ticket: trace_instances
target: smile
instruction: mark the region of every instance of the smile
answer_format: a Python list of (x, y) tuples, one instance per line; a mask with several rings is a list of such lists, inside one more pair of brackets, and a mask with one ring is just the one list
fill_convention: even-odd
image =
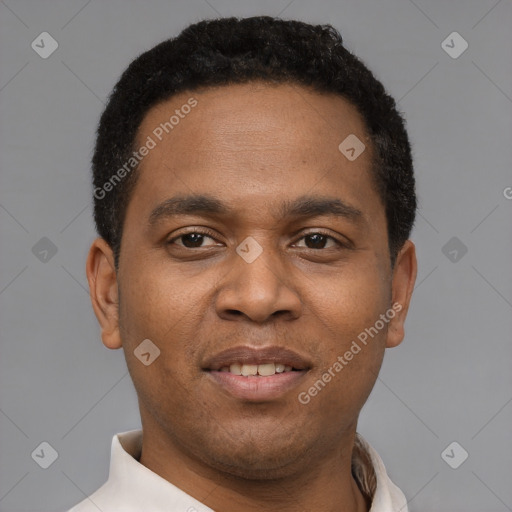
[(248, 346), (237, 346), (223, 351), (206, 360), (202, 369), (215, 388), (233, 398), (248, 401), (259, 402), (276, 400), (299, 385), (311, 368), (311, 363), (307, 358), (288, 348), (275, 346), (260, 347)]
[(281, 373), (293, 371), (292, 366), (281, 363), (269, 362), (271, 363), (257, 364), (244, 364), (234, 363), (229, 366), (225, 366), (220, 369), (221, 372), (228, 372), (235, 375), (241, 375), (246, 377), (251, 376), (265, 376), (263, 377), (274, 375), (277, 373)]

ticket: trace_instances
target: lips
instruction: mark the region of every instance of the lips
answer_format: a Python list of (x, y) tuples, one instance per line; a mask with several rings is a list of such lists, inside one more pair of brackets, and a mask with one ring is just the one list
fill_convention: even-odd
[(274, 346), (262, 348), (255, 348), (247, 346), (239, 346), (228, 349), (217, 354), (207, 360), (203, 367), (204, 371), (218, 371), (225, 367), (229, 367), (234, 364), (243, 365), (262, 365), (272, 363), (276, 365), (290, 366), (294, 370), (307, 370), (311, 368), (311, 363), (297, 353), (287, 348)]
[(276, 347), (256, 348), (245, 346), (239, 346), (221, 352), (206, 361), (202, 369), (216, 388), (239, 400), (254, 402), (267, 402), (277, 399), (300, 384), (312, 366), (310, 361), (291, 350), (283, 347)]

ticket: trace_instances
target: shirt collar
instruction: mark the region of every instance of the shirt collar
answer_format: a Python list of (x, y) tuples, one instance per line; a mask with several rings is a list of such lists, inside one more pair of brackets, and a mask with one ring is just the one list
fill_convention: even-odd
[(393, 483), (387, 474), (386, 469), (382, 460), (374, 448), (357, 432), (352, 457), (352, 472), (361, 491), (365, 494), (370, 497), (372, 505), (369, 512), (408, 512), (407, 502), (405, 497), (401, 490)]
[[(101, 510), (105, 512), (133, 512), (143, 510), (150, 510), (154, 512), (174, 510), (181, 510), (185, 512), (214, 512), (214, 511), (138, 462), (141, 453), (142, 437), (142, 430), (133, 430), (115, 435), (112, 442), (110, 469), (108, 481), (97, 491), (69, 512), (85, 512)], [(405, 496), (401, 491), (389, 478), (383, 463), (379, 455), (360, 434), (356, 433), (352, 462), (352, 472), (362, 492), (370, 496), (372, 505), (369, 512), (408, 512)]]

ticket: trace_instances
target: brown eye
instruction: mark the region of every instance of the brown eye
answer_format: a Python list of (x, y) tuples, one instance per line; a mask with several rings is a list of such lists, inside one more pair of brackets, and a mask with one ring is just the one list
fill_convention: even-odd
[[(300, 240), (306, 240), (306, 248), (316, 250), (320, 249), (324, 249), (343, 245), (333, 237), (319, 232), (310, 233), (302, 237)], [(333, 241), (334, 245), (327, 247), (326, 246), (329, 240)]]
[[(168, 241), (168, 245), (173, 245), (173, 244), (189, 249), (206, 247), (203, 244), (204, 240), (207, 239), (215, 240), (210, 232), (196, 231), (192, 231), (187, 233), (183, 233), (175, 237)], [(174, 243), (178, 240), (181, 240), (181, 243)]]

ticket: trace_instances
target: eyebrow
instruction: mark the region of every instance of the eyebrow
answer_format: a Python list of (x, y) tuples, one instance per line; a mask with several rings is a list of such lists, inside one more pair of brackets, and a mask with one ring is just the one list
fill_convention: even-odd
[[(364, 220), (363, 213), (358, 209), (337, 198), (306, 195), (290, 201), (284, 201), (277, 212), (276, 219), (328, 216), (340, 217), (358, 224)], [(233, 215), (235, 211), (216, 197), (201, 194), (197, 195), (179, 196), (168, 199), (156, 206), (152, 211), (149, 217), (149, 223), (152, 227), (161, 220), (179, 215), (209, 215), (224, 216)]]

